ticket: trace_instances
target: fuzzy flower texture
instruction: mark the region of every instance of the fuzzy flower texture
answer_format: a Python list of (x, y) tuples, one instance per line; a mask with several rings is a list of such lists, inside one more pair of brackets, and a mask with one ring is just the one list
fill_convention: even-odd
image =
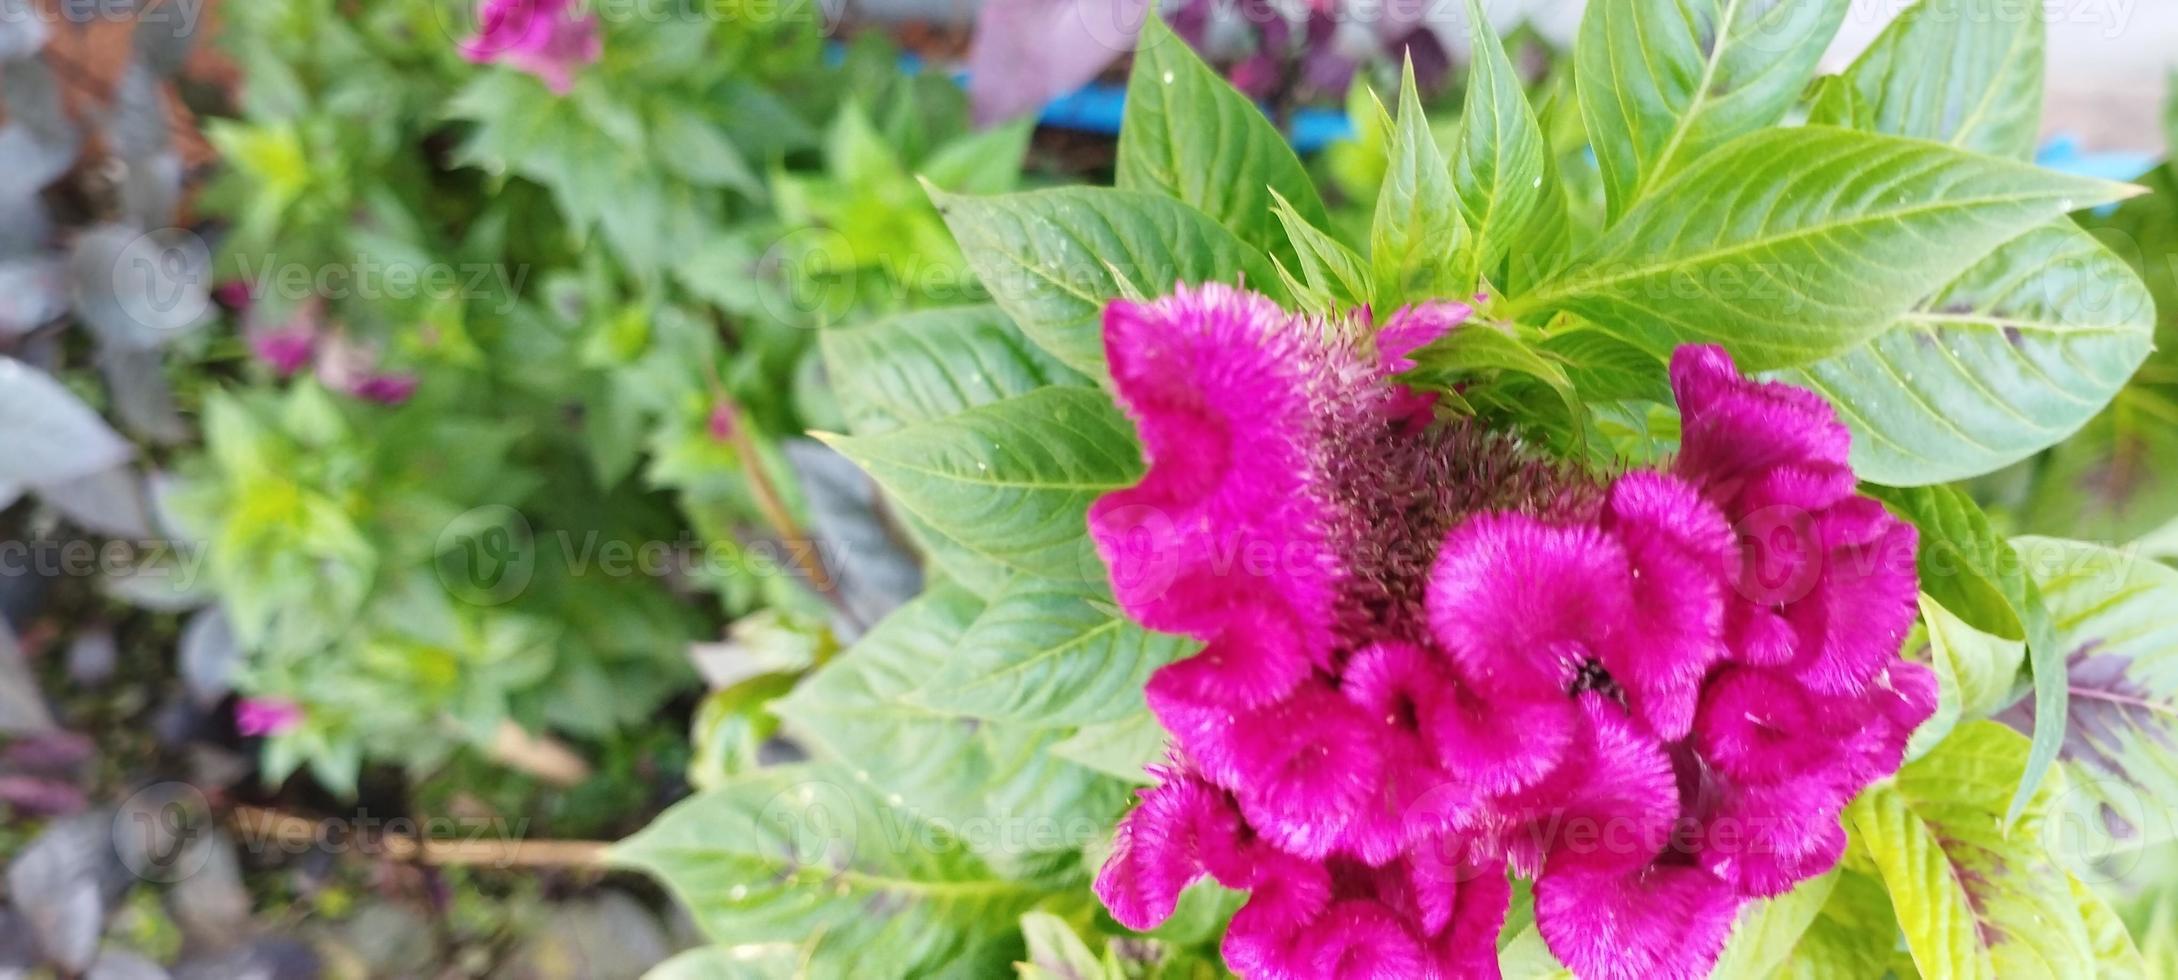
[(498, 62), (539, 78), (555, 94), (564, 95), (572, 90), (576, 72), (600, 60), (603, 44), (597, 16), (584, 12), (575, 0), (481, 0), (477, 9), (478, 31), (459, 46), (462, 57), (476, 64)]
[(1429, 397), (1392, 381), (1415, 349), (1459, 325), (1470, 310), (1450, 303), (1408, 308), (1374, 330), (1362, 314), (1338, 323), (1294, 315), (1253, 294), (1211, 284), (1147, 303), (1114, 302), (1104, 314), (1105, 345), (1118, 396), (1138, 427), (1151, 466), (1140, 484), (1098, 500), (1089, 522), (1121, 607), (1144, 626), (1201, 640), (1201, 652), (1158, 671), (1146, 694), (1173, 739), (1172, 759), (1121, 826), (1096, 891), (1120, 923), (1145, 929), (1169, 917), (1182, 890), (1205, 876), (1250, 894), (1222, 943), (1230, 967), (1257, 978), (1497, 978), (1496, 942), (1510, 904), (1509, 872), (1534, 878), (1535, 921), (1550, 949), (1584, 980), (1665, 980), (1706, 976), (1746, 900), (1779, 894), (1835, 865), (1846, 846), (1839, 813), (1860, 788), (1898, 768), (1909, 733), (1935, 709), (1933, 675), (1897, 655), (1913, 619), (1915, 530), (1855, 491), (1847, 432), (1812, 392), (1744, 379), (1721, 348), (1683, 347), (1670, 366), (1683, 421), (1682, 450), (1669, 470), (1596, 475), (1539, 456), (1509, 437), (1437, 417)]

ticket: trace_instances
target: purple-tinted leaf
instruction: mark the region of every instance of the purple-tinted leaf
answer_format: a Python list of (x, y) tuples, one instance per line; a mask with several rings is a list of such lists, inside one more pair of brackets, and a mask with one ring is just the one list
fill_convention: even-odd
[(788, 442), (783, 449), (801, 484), (818, 540), (819, 561), (826, 561), (852, 628), (841, 632), (841, 641), (849, 641), (922, 590), (922, 576), (918, 562), (878, 514), (879, 496), (876, 484), (848, 459), (813, 439), (799, 439)]
[(234, 841), (218, 831), (191, 840), (187, 846), (197, 853), (183, 855), (177, 867), (194, 869), (171, 886), (165, 896), (169, 913), (180, 927), (191, 948), (218, 949), (233, 947), (247, 938), (252, 902), (243, 884)]
[(4, 623), (0, 623), (0, 733), (15, 735), (35, 735), (53, 730), (55, 726), (35, 679), (29, 670), (13, 631)]
[(170, 142), (170, 131), (164, 95), (164, 82), (156, 70), (139, 60), (131, 62), (122, 74), (104, 119), (103, 134), (115, 155), (128, 162), (145, 160), (167, 149)]
[(125, 463), (82, 476), (38, 487), (40, 501), (58, 511), (76, 526), (95, 533), (122, 539), (145, 540), (155, 536), (147, 493), (140, 475), (133, 465)]
[(1121, 56), (1131, 50), (1151, 6), (1144, 0), (987, 0), (980, 9), (968, 57), (968, 89), (976, 120), (981, 125), (994, 124), (1035, 111), (1053, 99), (1090, 81)]
[[(2058, 756), (2072, 775), (2065, 803), (2075, 809), (2076, 825), (2090, 832), (2098, 827), (2112, 837), (2107, 846), (2147, 846), (2178, 835), (2178, 703), (2178, 570), (2123, 552), (2077, 542), (2025, 537), (2015, 543), (2026, 568), (2035, 576), (2051, 615), (2057, 643), (2065, 656), (2066, 722)], [(1997, 719), (2021, 731), (2032, 731), (2038, 715), (2030, 699), (2000, 714)]]
[(47, 818), (82, 813), (88, 806), (88, 800), (83, 791), (72, 784), (42, 777), (7, 774), (0, 774), (0, 802), (22, 817)]
[(78, 815), (51, 824), (17, 856), (7, 869), (7, 892), (15, 907), (24, 915), (46, 958), (72, 972), (84, 972), (95, 958), (108, 909), (107, 884), (113, 877), (114, 854), (109, 836), (110, 820), (104, 813)]
[(0, 0), (0, 62), (26, 58), (37, 54), (51, 35), (39, 11), (34, 6), (34, 0)]
[(30, 58), (0, 62), (0, 99), (5, 99), (7, 124), (0, 126), (0, 198), (22, 199), (42, 189), (68, 170), (80, 151), (82, 138), (62, 107), (59, 85), (43, 59)]
[(77, 237), (69, 262), (70, 289), (76, 311), (105, 345), (144, 349), (158, 348), (209, 319), (214, 312), (210, 297), (211, 260), (208, 246), (201, 238), (183, 229), (161, 228), (146, 232), (129, 225), (109, 224), (89, 229)]
[(0, 753), (0, 767), (13, 771), (49, 775), (58, 775), (72, 772), (96, 755), (96, 744), (81, 733), (57, 730), (12, 740)]
[(213, 606), (202, 610), (192, 617), (184, 628), (180, 639), (179, 666), (184, 686), (198, 706), (209, 707), (217, 703), (231, 690), (233, 674), (240, 657), (240, 650), (229, 619), (221, 607)]
[(110, 397), (113, 411), (125, 429), (155, 443), (170, 445), (186, 441), (191, 435), (190, 428), (180, 415), (170, 386), (162, 369), (162, 356), (160, 351), (107, 347), (99, 351), (98, 364)]
[(267, 939), (217, 955), (193, 959), (177, 965), (171, 974), (174, 980), (317, 980), (320, 974), (320, 963), (315, 953), (304, 943), (286, 939)]
[(44, 256), (26, 256), (0, 260), (0, 338), (15, 336), (37, 328), (64, 314), (69, 309), (64, 264)]
[(102, 952), (83, 980), (167, 980), (168, 973), (157, 964), (137, 954), (117, 949), (108, 949)]
[(61, 483), (118, 465), (130, 458), (134, 449), (74, 394), (50, 376), (12, 358), (0, 357), (0, 482), (36, 487)]

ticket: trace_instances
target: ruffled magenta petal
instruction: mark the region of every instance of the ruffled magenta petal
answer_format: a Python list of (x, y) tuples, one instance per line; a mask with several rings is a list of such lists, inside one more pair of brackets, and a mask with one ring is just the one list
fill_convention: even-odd
[(1746, 783), (1767, 784), (1794, 778), (1832, 757), (1836, 747), (1823, 735), (1817, 715), (1821, 707), (1799, 683), (1775, 673), (1754, 668), (1735, 668), (1724, 671), (1705, 687), (1695, 740), (1703, 756), (1729, 777)]
[(1448, 534), (1432, 571), (1426, 610), (1435, 638), (1450, 652), (1465, 682), (1485, 697), (1539, 698), (1564, 694), (1583, 665), (1594, 657), (1630, 615), (1629, 570), (1625, 551), (1596, 527), (1551, 525), (1521, 514), (1486, 514), (1468, 520)]
[(1660, 473), (1632, 473), (1614, 483), (1605, 507), (1606, 525), (1624, 545), (1633, 572), (1630, 627), (1600, 651), (1603, 666), (1626, 693), (1630, 706), (1657, 735), (1668, 740), (1683, 737), (1691, 725), (1702, 678), (1724, 656), (1723, 633), (1727, 573), (1737, 559), (1737, 550), (1723, 515), (1685, 482)]
[(1245, 904), (1234, 914), (1220, 947), (1228, 967), (1241, 976), (1252, 978), (1300, 978), (1309, 976), (1298, 949), (1317, 918), (1332, 901), (1331, 875), (1320, 863), (1304, 861), (1281, 854), (1267, 859)]
[(1425, 732), (1446, 771), (1487, 794), (1504, 795), (1534, 786), (1557, 769), (1574, 744), (1580, 722), (1574, 702), (1562, 695), (1525, 699), (1503, 698), (1487, 701), (1455, 683), (1425, 717)]
[(1379, 902), (1365, 899), (1347, 899), (1334, 904), (1309, 927), (1299, 946), (1297, 959), (1308, 968), (1305, 976), (1339, 980), (1405, 980), (1425, 976), (1431, 959), (1422, 939), (1411, 930), (1409, 921)]
[(1141, 803), (1118, 825), (1111, 854), (1097, 877), (1093, 888), (1117, 921), (1134, 929), (1152, 928), (1170, 916), (1182, 891), (1208, 873), (1229, 887), (1246, 887), (1252, 874), (1253, 858), (1247, 851), (1247, 831), (1228, 794), (1185, 770), (1162, 771), (1163, 781), (1141, 792)]
[(1732, 928), (1741, 900), (1722, 882), (1695, 867), (1651, 865), (1631, 870), (1607, 871), (1578, 868), (1555, 869), (1538, 879), (1534, 890), (1538, 928), (1552, 952), (1582, 980), (1700, 980), (1707, 977)]
[(1845, 466), (1850, 452), (1850, 434), (1823, 399), (1811, 391), (1777, 383), (1752, 382), (1742, 377), (1721, 347), (1689, 345), (1676, 351), (1671, 366), (1672, 385), (1684, 419), (1677, 471), (1729, 498), (1737, 481), (1783, 463), (1816, 461)]
[(1373, 798), (1384, 764), (1382, 748), (1372, 740), (1373, 727), (1363, 710), (1328, 689), (1306, 685), (1286, 701), (1233, 719), (1233, 767), (1239, 781), (1235, 788), (1249, 823), (1261, 836), (1288, 852), (1308, 859), (1327, 855), (1339, 842), (1358, 811)]

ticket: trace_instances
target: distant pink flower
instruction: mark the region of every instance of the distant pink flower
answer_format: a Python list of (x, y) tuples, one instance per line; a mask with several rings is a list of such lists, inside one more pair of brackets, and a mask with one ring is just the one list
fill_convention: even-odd
[(729, 402), (723, 400), (713, 406), (706, 419), (706, 431), (711, 439), (722, 444), (731, 443), (737, 432), (738, 421), (734, 406)]
[(248, 341), (254, 355), (269, 366), (280, 377), (289, 377), (308, 365), (315, 353), (316, 337), (314, 332), (306, 328), (284, 327), (252, 334)]
[(360, 379), (347, 391), (355, 397), (387, 406), (397, 406), (403, 404), (413, 395), (420, 383), (414, 374), (395, 372), (374, 374)]
[(279, 735), (297, 728), (306, 718), (302, 707), (291, 701), (279, 698), (241, 698), (235, 706), (235, 721), (237, 730), (242, 736), (259, 737)]
[(316, 366), (317, 379), (327, 387), (353, 397), (389, 406), (404, 404), (418, 390), (420, 379), (412, 373), (385, 370), (375, 345), (353, 341), (337, 333), (323, 340)]
[(580, 10), (577, 0), (480, 0), (478, 32), (461, 44), (461, 56), (474, 63), (498, 62), (541, 79), (556, 94), (566, 95), (572, 88), (576, 71), (595, 63), (602, 56), (602, 40), (596, 16)]
[(1173, 735), (1174, 760), (1123, 826), (1096, 888), (1120, 922), (1143, 929), (1169, 915), (1181, 889), (1203, 875), (1252, 894), (1224, 941), (1227, 964), (1248, 977), (1492, 976), (1509, 872), (1535, 877), (1539, 926), (1550, 947), (1582, 978), (1705, 976), (1743, 900), (1777, 894), (1836, 863), (1843, 842), (1837, 813), (1859, 788), (1897, 768), (1907, 734), (1934, 709), (1930, 673), (1897, 657), (1915, 591), (1912, 530), (1854, 491), (1835, 417), (1812, 395), (1743, 380), (1720, 350), (1689, 348), (1674, 359), (1673, 381), (1685, 414), (1686, 451), (1673, 471), (1585, 475), (1462, 422), (1436, 420), (1432, 398), (1393, 382), (1413, 351), (1463, 321), (1467, 308), (1450, 304), (1402, 311), (1376, 331), (1364, 315), (1330, 322), (1288, 314), (1262, 297), (1215, 285), (1106, 309), (1104, 337), (1116, 394), (1138, 427), (1150, 468), (1140, 483), (1096, 502), (1089, 525), (1121, 608), (1144, 625), (1201, 640), (1201, 653), (1158, 670), (1147, 687), (1150, 706)]
[(247, 309), (253, 304), (255, 297), (254, 289), (247, 279), (232, 279), (218, 284), (213, 290), (212, 295), (219, 302), (231, 310), (241, 311)]
[(247, 282), (236, 280), (221, 288), (238, 287), (244, 299), (238, 309), (245, 310), (244, 335), (253, 355), (268, 366), (280, 377), (285, 378), (293, 375), (309, 365), (317, 353), (319, 337), (323, 330), (324, 307), (321, 300), (310, 299), (297, 306), (285, 321), (275, 326), (265, 326), (258, 322), (264, 307), (257, 307), (249, 297)]

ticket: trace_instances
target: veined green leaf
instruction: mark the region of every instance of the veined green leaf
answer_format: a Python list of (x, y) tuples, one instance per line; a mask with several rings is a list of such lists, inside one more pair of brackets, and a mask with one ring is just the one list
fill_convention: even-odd
[(996, 976), (1008, 969), (1021, 947), (1014, 919), (1046, 895), (1047, 884), (1004, 879), (963, 847), (948, 830), (886, 805), (843, 772), (823, 767), (791, 767), (753, 772), (672, 807), (649, 827), (612, 848), (611, 860), (657, 877), (678, 897), (707, 935), (721, 944), (803, 944), (807, 975), (871, 977)]
[[(2046, 601), (2058, 649), (2063, 650), (2062, 690), (2068, 702), (2059, 756), (2072, 777), (2065, 805), (2077, 816), (2067, 826), (2090, 836), (2078, 843), (2093, 854), (2161, 843), (2178, 834), (2169, 813), (2178, 802), (2178, 760), (2168, 747), (2178, 736), (2178, 571), (2132, 554), (2085, 543), (2025, 537), (2014, 542)], [(2022, 730), (2042, 731), (2043, 712), (2036, 703), (2021, 703), (1999, 719)]]
[(1295, 254), (1272, 212), (1273, 194), (1283, 198), (1306, 220), (1320, 227), (1328, 220), (1314, 184), (1287, 141), (1253, 103), (1207, 65), (1154, 14), (1144, 24), (1129, 82), (1117, 155), (1115, 182), (1120, 189), (1164, 194), (1197, 208), (1250, 245), (1285, 263)]
[[(1125, 809), (1124, 785), (1052, 755), (1048, 749), (1061, 733), (1030, 726), (985, 722), (914, 703), (909, 696), (945, 667), (984, 604), (957, 586), (941, 585), (899, 609), (774, 706), (794, 734), (823, 758), (848, 769), (848, 775), (897, 801), (892, 805), (965, 838), (986, 859), (1009, 869), (1041, 852), (1079, 847), (1067, 828), (1100, 825)], [(993, 825), (1016, 815), (1032, 819)]]
[(1562, 188), (1549, 170), (1550, 149), (1523, 86), (1479, 0), (1468, 0), (1473, 53), (1469, 71), (1460, 139), (1453, 161), (1453, 183), (1470, 234), (1459, 265), (1456, 296), (1470, 293), (1485, 275), (1504, 288), (1503, 262), (1518, 249), (1522, 261), (1538, 272), (1553, 271), (1555, 259), (1535, 247), (1561, 241), (1567, 216)]
[(1392, 131), (1387, 168), (1377, 200), (1369, 239), (1376, 298), (1393, 307), (1412, 301), (1459, 294), (1451, 259), (1466, 239), (1458, 196), (1446, 161), (1420, 105), (1411, 63), (1407, 64), (1403, 81), (1398, 114)]
[(1877, 868), (1891, 899), (1914, 962), (1923, 976), (1951, 978), (2093, 978), (2096, 954), (2067, 873), (2045, 846), (2044, 820), (2062, 788), (2062, 779), (2051, 780), (2007, 831), (2004, 813), (2025, 767), (2029, 747), (2026, 738), (1992, 721), (1963, 724), (1932, 753), (1903, 767), (1894, 782), (1870, 787), (1846, 809), (1849, 825)]
[(1834, 870), (1830, 873), (1802, 882), (1790, 892), (1776, 898), (1752, 902), (1742, 908), (1730, 939), (1711, 972), (1712, 977), (1768, 978), (1790, 960), (1799, 944), (1831, 898), (1843, 870)]
[(1032, 912), (1022, 916), (1020, 924), (1027, 948), (1027, 960), (1017, 965), (1019, 980), (1125, 980), (1123, 972), (1105, 970), (1105, 965), (1065, 920), (1047, 912)]
[(1523, 320), (1548, 310), (1568, 310), (1662, 357), (1680, 343), (1722, 343), (1751, 371), (1806, 364), (1857, 346), (2001, 244), (2075, 209), (2131, 194), (2127, 186), (2059, 174), (1919, 141), (1819, 126), (1758, 131), (1710, 154), (1644, 200), (1561, 274), (1510, 305)]
[(1980, 507), (1963, 492), (1948, 486), (1901, 488), (1870, 486), (1863, 489), (1919, 529), (1919, 548), (1916, 561), (1921, 590), (1972, 628), (2009, 640), (2026, 640), (2022, 614), (2026, 601), (2027, 580), (2016, 553), (1994, 529)]
[(1180, 657), (1189, 645), (1180, 638), (1151, 632), (1129, 621), (1113, 606), (1102, 583), (1069, 586), (1023, 577), (995, 598), (963, 636), (955, 655), (912, 699), (953, 714), (1046, 727), (1065, 727), (1117, 721), (1145, 708), (1142, 689), (1152, 671)]
[(803, 950), (796, 944), (780, 942), (772, 943), (707, 946), (683, 952), (646, 972), (641, 980), (769, 980), (782, 976), (791, 976), (802, 964)]
[[(1899, 926), (1881, 878), (1841, 867), (1827, 876), (1835, 880), (1827, 898), (1782, 962), (1767, 976), (1773, 980), (1863, 980), (1885, 976), (1895, 948)], [(1739, 974), (1713, 973), (1719, 980)]]
[(1167, 734), (1158, 721), (1146, 708), (1116, 721), (1082, 727), (1073, 735), (1053, 745), (1053, 754), (1099, 772), (1138, 784), (1151, 782), (1144, 768), (1163, 759), (1166, 753)]
[(1047, 385), (1087, 383), (1037, 347), (995, 306), (981, 305), (904, 313), (859, 327), (823, 330), (818, 337), (844, 415), (853, 434), (863, 437), (893, 430), (903, 425), (932, 421), (973, 408), (1025, 394)]
[(1996, 249), (1861, 346), (1776, 377), (1824, 393), (1854, 432), (1853, 466), (1863, 479), (1898, 485), (1941, 483), (1980, 475), (2019, 461), (2074, 434), (2102, 409), (2151, 352), (2155, 323), (2154, 303), (2133, 269), (2067, 218), (2039, 226)]
[(1301, 277), (1296, 281), (1281, 264), (1280, 269), (1288, 291), (1297, 302), (1312, 306), (1314, 312), (1326, 316), (1342, 316), (1359, 307), (1371, 305), (1375, 293), (1369, 263), (1351, 249), (1307, 220), (1274, 190), (1274, 212), (1289, 239)]
[(2010, 703), (2021, 668), (2026, 662), (2026, 642), (2019, 640), (2007, 640), (1976, 630), (1924, 593), (1920, 605), (1928, 662), (1938, 675), (1939, 702), (1934, 716), (1913, 734), (1908, 756), (1915, 759), (1935, 748), (1959, 723), (1984, 718)]
[(1076, 187), (1028, 191), (991, 197), (959, 196), (932, 189), (931, 195), (970, 265), (992, 296), (1030, 338), (1067, 365), (1093, 377), (1104, 377), (1101, 316), (1106, 303), (1131, 291), (1148, 296), (1162, 295), (1176, 283), (1244, 282), (1247, 287), (1284, 300), (1282, 285), (1267, 258), (1199, 211), (1167, 197), (1133, 191)]
[(1864, 52), (1836, 83), (1828, 86), (1811, 111), (1811, 121), (1932, 140), (1991, 155), (2023, 159), (2031, 157), (2039, 136), (2043, 98), (2044, 52), (2047, 29), (2041, 8), (2002, 0), (1923, 0), (1902, 13)]
[(1095, 388), (1051, 387), (872, 437), (829, 436), (826, 441), (870, 473), (896, 503), (950, 541), (1016, 571), (1061, 582), (1102, 582), (1105, 571), (1087, 541), (1085, 513), (1096, 496), (1137, 482), (1143, 469), (1130, 425), (1102, 391)]
[(2148, 963), (2124, 922), (2106, 901), (2077, 876), (2071, 876), (2072, 891), (2079, 904), (2095, 951), (2096, 963), (2095, 976), (2100, 980), (2148, 980), (2150, 975)]
[(1738, 137), (1779, 122), (1802, 91), (1846, 14), (1850, 0), (1622, 0), (1588, 5), (1575, 50), (1581, 107), (1606, 186), (1611, 219), (1618, 219), (1692, 163)]

